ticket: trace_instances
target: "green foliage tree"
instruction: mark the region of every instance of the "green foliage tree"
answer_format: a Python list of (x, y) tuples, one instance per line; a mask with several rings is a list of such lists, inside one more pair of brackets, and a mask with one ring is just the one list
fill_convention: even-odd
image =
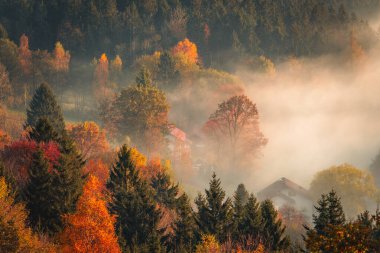
[(158, 66), (159, 70), (158, 74), (158, 78), (162, 84), (162, 88), (170, 89), (175, 88), (179, 78), (179, 73), (176, 69), (175, 62), (175, 60), (172, 55), (168, 52), (164, 52), (160, 57), (160, 61)]
[(285, 231), (285, 227), (282, 224), (282, 220), (278, 217), (278, 213), (270, 200), (264, 200), (260, 205), (260, 210), (262, 218), (262, 231), (263, 243), (266, 249), (273, 251), (284, 250), (289, 247), (289, 239), (284, 235)]
[(139, 252), (161, 252), (160, 240), (162, 232), (158, 229), (158, 225), (161, 215), (154, 200), (154, 194), (147, 183), (140, 177), (139, 172), (134, 165), (131, 149), (124, 145), (119, 151), (117, 160), (110, 172), (110, 176), (107, 187), (112, 196), (112, 200), (110, 204), (110, 213), (117, 215), (116, 228), (116, 233), (119, 237), (119, 244), (124, 251)]
[(196, 225), (193, 212), (191, 206), (188, 196), (184, 193), (178, 198), (177, 203), (177, 207), (176, 209), (178, 217), (174, 225), (174, 236), (173, 240), (174, 248), (176, 252), (193, 252), (195, 245), (195, 237)]
[(195, 201), (198, 211), (196, 215), (196, 221), (199, 227), (200, 232), (204, 234), (211, 234), (216, 236), (218, 240), (222, 242), (226, 240), (231, 234), (232, 226), (231, 219), (233, 215), (232, 210), (232, 204), (230, 198), (226, 198), (225, 192), (222, 188), (220, 179), (217, 178), (215, 173), (213, 173), (212, 178), (209, 184), (209, 189), (205, 189), (206, 197), (200, 194)]
[(61, 110), (50, 87), (44, 83), (37, 88), (33, 97), (27, 110), (27, 118), (25, 123), (25, 127), (29, 127), (34, 128), (36, 127), (39, 119), (44, 118), (50, 122), (51, 126), (56, 132), (60, 137), (65, 131), (65, 125)]
[(242, 222), (242, 220), (244, 216), (244, 207), (246, 204), (248, 200), (249, 196), (249, 194), (245, 188), (244, 184), (239, 184), (236, 191), (235, 192), (233, 198), (234, 198), (233, 205), (233, 218), (234, 216), (233, 223), (233, 237), (234, 239), (238, 239), (240, 235), (240, 231), (239, 227)]
[(248, 199), (246, 204), (244, 205), (243, 216), (240, 223), (238, 227), (239, 235), (240, 239), (246, 239), (253, 238), (257, 240), (261, 237), (261, 233), (265, 224), (262, 223), (262, 218), (260, 206), (257, 200), (253, 194), (251, 194)]
[(179, 192), (179, 185), (177, 184), (173, 184), (171, 181), (170, 176), (166, 173), (162, 171), (160, 171), (157, 175), (152, 178), (151, 182), (151, 186), (155, 191), (155, 195), (154, 197), (156, 202), (162, 204), (171, 209), (174, 209), (176, 206), (177, 197)]

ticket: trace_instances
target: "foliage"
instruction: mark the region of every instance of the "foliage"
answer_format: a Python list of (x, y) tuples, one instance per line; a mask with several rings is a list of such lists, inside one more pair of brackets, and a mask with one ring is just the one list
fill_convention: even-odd
[(69, 127), (69, 134), (73, 139), (78, 149), (81, 153), (84, 159), (95, 159), (100, 158), (103, 154), (108, 152), (109, 148), (109, 144), (106, 138), (105, 130), (101, 129), (95, 122), (91, 121), (86, 121), (79, 124), (73, 125)]
[(224, 191), (221, 186), (221, 181), (217, 178), (214, 172), (209, 184), (209, 189), (205, 189), (206, 196), (199, 194), (195, 201), (198, 211), (195, 217), (201, 234), (210, 234), (215, 235), (218, 240), (222, 242), (226, 240), (228, 235), (231, 231), (232, 205), (230, 198), (225, 198), (226, 195)]
[(196, 249), (196, 253), (216, 253), (220, 251), (220, 246), (215, 236), (211, 235), (203, 235), (201, 244), (197, 245)]
[(9, 79), (9, 75), (4, 65), (0, 63), (0, 103), (7, 103), (10, 98), (12, 93), (12, 89), (11, 84)]
[(334, 166), (319, 172), (315, 175), (310, 187), (311, 194), (316, 198), (327, 190), (333, 188), (341, 198), (343, 207), (348, 217), (354, 217), (361, 212), (365, 210), (366, 206), (366, 199), (370, 199), (373, 198), (376, 191), (376, 187), (372, 176), (368, 173), (348, 164), (343, 164), (338, 166)]
[(87, 182), (84, 187), (82, 195), (78, 201), (76, 212), (72, 214), (65, 215), (64, 220), (66, 226), (60, 237), (61, 242), (63, 246), (62, 252), (120, 252), (119, 246), (117, 240), (114, 230), (115, 217), (110, 215), (107, 209), (107, 204), (104, 193), (104, 186), (95, 176), (90, 175)]
[(111, 194), (112, 198), (110, 205), (110, 212), (117, 216), (116, 225), (116, 232), (119, 238), (119, 244), (123, 250), (131, 250), (138, 249), (144, 252), (160, 251), (162, 247), (158, 244), (162, 233), (158, 229), (158, 224), (161, 214), (157, 207), (153, 197), (153, 193), (149, 187), (146, 181), (142, 180), (132, 158), (131, 149), (124, 145), (119, 151), (117, 160), (111, 169), (110, 176), (107, 187)]

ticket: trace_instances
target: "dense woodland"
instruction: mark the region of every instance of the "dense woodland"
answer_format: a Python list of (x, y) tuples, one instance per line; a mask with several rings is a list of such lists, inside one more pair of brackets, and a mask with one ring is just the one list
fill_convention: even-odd
[[(281, 63), (296, 69), (303, 65), (301, 58), (332, 55), (342, 67), (353, 72), (364, 62), (370, 48), (379, 43), (378, 32), (367, 22), (380, 8), (380, 1), (374, 0), (291, 0), (237, 0), (233, 1), (213, 0), (145, 0), (141, 1), (61, 0), (0, 0), (0, 252), (197, 252), (380, 252), (380, 211), (373, 207), (379, 203), (380, 171), (380, 154), (374, 158), (369, 171), (346, 164), (328, 167), (314, 175), (309, 191), (315, 206), (312, 216), (289, 205), (277, 206), (269, 199), (261, 200), (242, 183), (250, 174), (262, 151), (271, 140), (260, 123), (259, 107), (246, 93), (247, 88), (236, 72), (243, 70), (273, 81)], [(225, 190), (227, 185), (235, 191)]]

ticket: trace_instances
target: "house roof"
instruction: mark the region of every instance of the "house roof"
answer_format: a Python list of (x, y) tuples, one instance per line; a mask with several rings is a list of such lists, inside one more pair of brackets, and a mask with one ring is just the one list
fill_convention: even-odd
[(285, 199), (290, 202), (292, 202), (290, 197), (284, 194), (283, 191), (286, 190), (290, 190), (296, 195), (300, 195), (304, 197), (304, 198), (311, 199), (309, 192), (306, 189), (292, 181), (284, 177), (280, 179), (271, 184), (262, 190), (258, 193), (258, 198), (263, 200), (264, 199), (269, 199), (275, 197), (281, 197)]
[(175, 127), (174, 127), (170, 129), (170, 134), (176, 138), (177, 139), (185, 142), (187, 140), (186, 133), (180, 129)]

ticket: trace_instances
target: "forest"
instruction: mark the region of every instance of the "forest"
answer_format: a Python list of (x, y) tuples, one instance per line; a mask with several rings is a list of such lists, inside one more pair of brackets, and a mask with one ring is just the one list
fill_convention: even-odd
[(225, 253), (314, 252), (380, 252), (380, 84), (380, 0), (80, 0), (0, 0), (0, 253), (22, 252)]

